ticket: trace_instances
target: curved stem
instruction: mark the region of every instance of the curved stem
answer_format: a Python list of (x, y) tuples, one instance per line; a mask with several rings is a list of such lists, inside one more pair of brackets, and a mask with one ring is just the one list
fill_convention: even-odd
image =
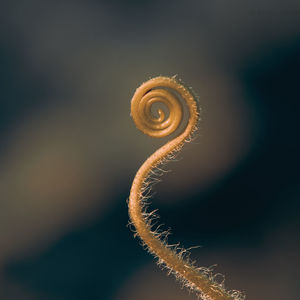
[[(163, 88), (173, 90), (182, 97), (188, 107), (189, 119), (187, 124), (183, 132), (160, 148), (145, 161), (136, 174), (132, 184), (129, 200), (129, 215), (137, 233), (147, 246), (150, 252), (156, 256), (173, 272), (187, 283), (187, 285), (200, 294), (201, 298), (207, 300), (227, 300), (242, 299), (241, 295), (232, 293), (226, 292), (222, 285), (215, 282), (204, 272), (197, 268), (188, 260), (184, 259), (175, 251), (161, 240), (157, 234), (151, 230), (151, 223), (144, 210), (143, 199), (143, 192), (147, 187), (147, 181), (151, 172), (154, 169), (168, 158), (168, 156), (177, 152), (181, 149), (186, 140), (188, 140), (196, 129), (199, 116), (197, 103), (195, 98), (189, 90), (174, 78), (162, 77), (158, 77), (148, 81), (138, 88), (132, 100), (131, 114), (138, 128), (148, 135), (155, 137), (167, 136), (165, 126), (162, 130), (157, 128), (157, 119), (152, 116), (143, 116), (151, 123), (151, 119), (156, 127), (148, 128), (151, 124), (146, 124), (141, 118), (139, 114), (145, 110), (140, 106), (143, 97), (152, 98), (149, 94), (157, 88)], [(172, 111), (170, 111), (170, 118), (176, 119), (176, 116), (171, 116)], [(166, 103), (164, 98), (157, 100)], [(172, 109), (172, 105), (167, 108)], [(173, 121), (168, 120), (168, 124)], [(146, 112), (150, 113), (149, 108)]]

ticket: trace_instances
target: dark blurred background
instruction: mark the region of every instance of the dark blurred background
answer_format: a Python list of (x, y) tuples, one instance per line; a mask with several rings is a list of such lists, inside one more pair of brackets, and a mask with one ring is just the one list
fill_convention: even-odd
[(156, 266), (151, 256), (144, 251), (127, 226), (128, 218), (126, 201), (135, 172), (148, 155), (166, 141), (148, 138), (138, 131), (130, 118), (130, 100), (138, 85), (153, 76), (177, 74), (200, 95), (201, 119), (198, 138), (184, 148), (177, 161), (168, 165), (171, 170), (156, 187), (151, 207), (158, 208), (162, 223), (172, 230), (171, 243), (179, 241), (186, 247), (201, 245), (190, 252), (199, 266), (214, 266), (215, 273), (225, 274), (227, 288), (245, 291), (248, 299), (264, 300), (299, 299), (300, 262), (299, 214), (299, 135), (300, 1), (245, 0), (175, 1), (124, 0), (100, 1), (35, 0), (0, 2), (0, 89), (0, 292), (2, 300), (73, 300), (90, 299), (113, 300), (173, 300), (196, 299)]

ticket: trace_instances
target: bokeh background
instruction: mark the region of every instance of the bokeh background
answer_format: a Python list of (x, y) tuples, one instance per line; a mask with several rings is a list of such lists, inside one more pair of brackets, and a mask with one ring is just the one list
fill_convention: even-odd
[(171, 170), (156, 187), (151, 207), (158, 208), (162, 223), (173, 232), (169, 242), (179, 242), (186, 247), (201, 246), (190, 251), (199, 266), (214, 266), (215, 273), (225, 274), (227, 288), (245, 291), (248, 299), (299, 300), (300, 263), (299, 212), (299, 92), (300, 8), (299, 1), (250, 0), (204, 1), (111, 0), (99, 1), (36, 0), (18, 1), (1, 1), (0, 16), (0, 87), (0, 298), (4, 300), (71, 300), (91, 299), (112, 300), (179, 300), (196, 299), (156, 266), (151, 256), (144, 251), (127, 226), (128, 218), (126, 201), (135, 172), (147, 156), (166, 141), (148, 138), (136, 129), (130, 117), (130, 100), (138, 85), (151, 77), (159, 75), (171, 76), (177, 74), (200, 95), (201, 115), (198, 138), (184, 148), (177, 161), (168, 165)]

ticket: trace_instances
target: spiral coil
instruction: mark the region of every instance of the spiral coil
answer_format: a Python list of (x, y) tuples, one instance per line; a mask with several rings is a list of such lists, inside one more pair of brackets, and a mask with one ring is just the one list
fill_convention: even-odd
[[(142, 84), (136, 91), (131, 102), (131, 115), (138, 129), (149, 136), (159, 138), (167, 136), (174, 132), (181, 124), (183, 117), (183, 107), (180, 100), (180, 95), (184, 100), (188, 92), (186, 88), (174, 78), (164, 77), (156, 77)], [(169, 113), (167, 116), (162, 108), (157, 108), (157, 117), (153, 115), (152, 111), (153, 105), (158, 103), (165, 105)]]

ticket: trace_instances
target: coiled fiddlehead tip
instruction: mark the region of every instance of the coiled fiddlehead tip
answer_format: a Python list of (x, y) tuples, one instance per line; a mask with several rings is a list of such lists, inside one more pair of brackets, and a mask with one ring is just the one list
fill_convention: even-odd
[[(191, 99), (193, 97), (188, 89), (174, 77), (166, 77), (160, 76), (151, 79), (140, 86), (136, 91), (131, 102), (131, 115), (138, 129), (139, 129), (144, 133), (152, 137), (159, 138), (167, 136), (174, 132), (181, 124), (183, 116), (183, 108), (179, 97)], [(159, 108), (156, 110), (157, 116), (152, 113), (153, 104), (164, 104), (169, 114), (167, 116), (163, 109)], [(198, 107), (195, 107), (196, 109), (193, 115), (197, 116)]]
[[(196, 129), (199, 116), (199, 109), (196, 98), (190, 90), (174, 77), (170, 78), (161, 76), (149, 80), (141, 85), (136, 91), (131, 102), (131, 115), (138, 129), (152, 137), (164, 137), (174, 132), (179, 126), (182, 120), (183, 110), (179, 97), (184, 101), (188, 109), (189, 115), (188, 123), (182, 133), (168, 142), (149, 157), (139, 169), (133, 181), (128, 202), (130, 219), (136, 230), (136, 233), (145, 244), (150, 252), (158, 258), (159, 262), (165, 266), (189, 287), (196, 291), (201, 298), (205, 300), (240, 300), (244, 299), (243, 295), (235, 291), (230, 293), (225, 290), (222, 284), (217, 283), (209, 270), (205, 268), (197, 268), (191, 263), (189, 259), (184, 259), (182, 254), (184, 250), (179, 253), (160, 239), (160, 234), (152, 230), (151, 221), (152, 213), (147, 213), (144, 204), (149, 183), (149, 174), (169, 157), (181, 149), (184, 143)], [(157, 117), (152, 114), (152, 106), (157, 103), (162, 103), (168, 108), (168, 115), (161, 109), (157, 109)]]

